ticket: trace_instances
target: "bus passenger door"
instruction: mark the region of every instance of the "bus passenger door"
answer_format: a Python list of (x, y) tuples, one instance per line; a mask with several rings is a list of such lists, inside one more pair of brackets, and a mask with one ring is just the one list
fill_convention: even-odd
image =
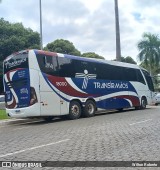
[(55, 116), (53, 115), (57, 116), (60, 115), (61, 112), (60, 107), (61, 107), (60, 104), (59, 90), (55, 88), (54, 87), (49, 80), (40, 73), (40, 97), (41, 101), (40, 99), (41, 109), (41, 116)]
[(60, 111), (61, 115), (65, 115), (69, 113), (69, 107), (66, 106), (68, 106), (68, 102), (66, 100), (67, 95), (64, 95), (63, 93), (63, 96), (66, 98), (62, 98), (62, 91), (61, 93), (60, 91), (60, 97), (61, 95), (60, 100)]

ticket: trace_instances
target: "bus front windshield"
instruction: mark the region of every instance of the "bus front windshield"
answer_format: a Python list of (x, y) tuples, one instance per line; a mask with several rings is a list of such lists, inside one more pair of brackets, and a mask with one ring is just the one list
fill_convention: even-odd
[(28, 52), (26, 51), (24, 52), (22, 52), (14, 54), (8, 57), (7, 58), (4, 62), (4, 66), (3, 64), (4, 70), (4, 82), (5, 94), (6, 108), (20, 108), (29, 106), (30, 98), (30, 81), (29, 77), (28, 58)]
[(152, 78), (148, 72), (144, 70), (142, 70), (148, 85), (150, 91), (154, 92), (154, 87), (153, 83)]

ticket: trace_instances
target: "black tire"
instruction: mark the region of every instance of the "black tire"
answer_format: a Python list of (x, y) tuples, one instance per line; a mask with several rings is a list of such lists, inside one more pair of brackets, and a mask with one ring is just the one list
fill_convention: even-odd
[(94, 101), (90, 100), (88, 100), (85, 105), (83, 112), (84, 117), (91, 117), (95, 115), (96, 107), (96, 105)]
[(69, 115), (63, 115), (59, 117), (62, 118), (60, 119), (66, 120), (69, 118), (67, 116)]
[(123, 110), (123, 108), (116, 109), (120, 112), (124, 111)]
[(74, 119), (78, 119), (81, 115), (81, 111), (82, 111), (80, 103), (77, 101), (73, 101), (70, 103), (69, 112), (68, 118), (72, 120)]
[(50, 116), (42, 118), (47, 122), (51, 122), (53, 120), (54, 116)]
[(155, 106), (158, 106), (158, 103), (155, 103)]
[(135, 110), (139, 110), (140, 108), (140, 106), (136, 106), (135, 109)]
[(141, 105), (140, 108), (142, 109), (146, 109), (147, 102), (145, 97), (142, 97), (141, 101)]

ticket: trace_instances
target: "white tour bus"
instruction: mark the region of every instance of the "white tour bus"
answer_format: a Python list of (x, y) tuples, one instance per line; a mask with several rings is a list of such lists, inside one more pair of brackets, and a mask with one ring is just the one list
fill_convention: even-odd
[(84, 58), (81, 57), (38, 50), (25, 50), (8, 56), (4, 61), (4, 85), (6, 109), (8, 115), (17, 118), (42, 117), (47, 120), (51, 120), (55, 116), (67, 115), (71, 119), (76, 119), (82, 116), (87, 117), (94, 116), (96, 110), (105, 109), (112, 109), (123, 110), (123, 108), (129, 108), (133, 107), (137, 108), (145, 109), (147, 104), (149, 105), (153, 103), (154, 88), (150, 74), (144, 69), (136, 65), (126, 63), (96, 59)]

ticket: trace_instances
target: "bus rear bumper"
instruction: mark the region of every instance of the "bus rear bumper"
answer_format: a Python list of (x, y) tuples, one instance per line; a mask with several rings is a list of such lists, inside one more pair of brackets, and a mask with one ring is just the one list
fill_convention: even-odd
[(11, 109), (7, 109), (6, 107), (6, 112), (9, 117), (18, 118), (24, 118), (35, 117), (39, 117), (40, 115), (40, 109), (36, 104), (28, 107), (21, 108)]

